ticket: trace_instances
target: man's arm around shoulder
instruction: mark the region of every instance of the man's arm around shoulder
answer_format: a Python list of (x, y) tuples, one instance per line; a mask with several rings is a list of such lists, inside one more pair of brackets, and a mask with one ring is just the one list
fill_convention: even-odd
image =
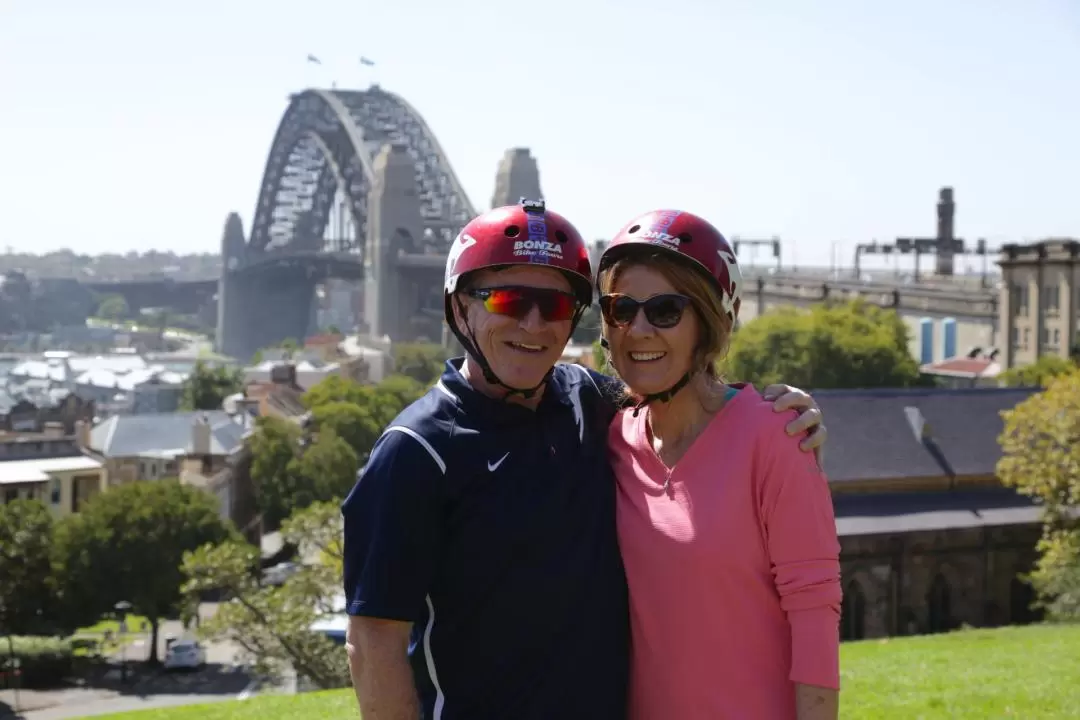
[(420, 717), (420, 708), (407, 652), (412, 623), (351, 615), (347, 631), (346, 646), (353, 685), (364, 720), (415, 720)]

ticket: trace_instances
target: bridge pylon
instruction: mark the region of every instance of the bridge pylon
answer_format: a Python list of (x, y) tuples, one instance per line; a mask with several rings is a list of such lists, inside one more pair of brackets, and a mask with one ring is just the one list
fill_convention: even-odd
[(242, 221), (238, 213), (232, 212), (227, 216), (221, 242), (222, 266), (218, 285), (217, 310), (217, 319), (215, 345), (218, 352), (232, 356), (231, 350), (237, 350), (236, 341), (239, 337), (244, 314), (243, 301), (240, 295), (239, 284), (230, 272), (243, 264), (246, 250), (246, 241)]
[(492, 202), (492, 208), (518, 204), (521, 198), (539, 199), (543, 197), (540, 186), (539, 170), (536, 159), (532, 157), (529, 148), (511, 148), (506, 151), (498, 167)]
[(406, 282), (398, 265), (398, 256), (419, 251), (423, 240), (424, 226), (415, 178), (415, 163), (403, 144), (392, 143), (383, 145), (373, 162), (373, 179), (368, 198), (367, 251), (365, 273), (365, 315), (370, 334), (376, 338), (389, 337), (391, 341), (405, 340), (414, 336), (413, 321), (420, 311), (419, 294), (411, 283)]

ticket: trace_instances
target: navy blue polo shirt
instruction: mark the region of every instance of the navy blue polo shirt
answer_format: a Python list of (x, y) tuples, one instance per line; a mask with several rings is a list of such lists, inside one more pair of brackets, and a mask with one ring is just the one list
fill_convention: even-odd
[(600, 391), (611, 380), (575, 365), (557, 365), (536, 411), (474, 392), (459, 372), (462, 359), (450, 360), (440, 381), (392, 422), (378, 442), (343, 508), (345, 528), (344, 582), (348, 614), (414, 622), (409, 654), (425, 720), (624, 720), (629, 644), (627, 588), (616, 537), (614, 483), (606, 451), (607, 428), (615, 410)]

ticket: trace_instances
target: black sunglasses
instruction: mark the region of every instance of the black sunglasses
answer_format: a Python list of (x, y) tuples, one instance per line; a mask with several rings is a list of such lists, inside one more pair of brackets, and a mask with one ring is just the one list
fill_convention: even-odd
[(570, 320), (578, 310), (579, 302), (573, 294), (553, 289), (522, 286), (504, 286), (502, 287), (479, 288), (466, 291), (469, 296), (483, 301), (485, 309), (491, 313), (509, 316), (519, 320), (524, 319), (535, 305), (538, 309), (545, 322), (557, 322)]
[(601, 296), (599, 302), (605, 321), (611, 326), (624, 327), (631, 323), (643, 307), (646, 320), (656, 328), (667, 329), (678, 325), (686, 308), (691, 302), (690, 298), (683, 295), (670, 293), (654, 295), (643, 302), (629, 296), (620, 294), (609, 294)]

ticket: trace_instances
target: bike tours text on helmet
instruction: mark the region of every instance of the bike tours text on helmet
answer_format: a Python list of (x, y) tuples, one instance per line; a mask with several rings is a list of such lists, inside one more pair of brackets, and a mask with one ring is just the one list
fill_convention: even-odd
[(560, 271), (569, 281), (575, 301), (573, 307), (557, 309), (571, 319), (571, 333), (592, 300), (592, 274), (587, 248), (578, 230), (562, 216), (547, 209), (543, 200), (523, 200), (519, 205), (495, 208), (474, 218), (465, 226), (451, 245), (444, 276), (444, 311), (446, 322), (465, 350), (479, 365), (488, 381), (529, 397), (549, 378), (532, 388), (514, 388), (499, 380), (480, 350), (473, 332), (468, 326), (459, 327), (454, 311), (456, 296), (468, 288), (468, 276), (480, 270), (489, 270), (526, 265), (547, 267)]
[[(610, 242), (602, 255), (597, 267), (597, 284), (603, 272), (621, 259), (637, 254), (661, 254), (681, 263), (708, 278), (733, 326), (739, 314), (743, 281), (734, 251), (724, 236), (709, 222), (697, 215), (674, 209), (660, 209), (638, 216), (625, 225)], [(669, 400), (692, 379), (693, 369), (666, 391), (646, 396), (638, 406), (638, 410), (649, 402)]]

